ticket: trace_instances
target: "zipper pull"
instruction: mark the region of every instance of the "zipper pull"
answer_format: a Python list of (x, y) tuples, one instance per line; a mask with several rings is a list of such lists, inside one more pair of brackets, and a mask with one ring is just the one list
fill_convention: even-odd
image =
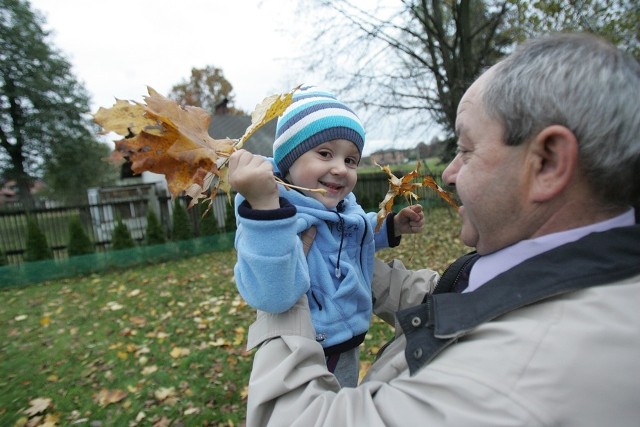
[(336, 267), (335, 270), (335, 276), (336, 278), (340, 278), (341, 276), (341, 271), (339, 267)]

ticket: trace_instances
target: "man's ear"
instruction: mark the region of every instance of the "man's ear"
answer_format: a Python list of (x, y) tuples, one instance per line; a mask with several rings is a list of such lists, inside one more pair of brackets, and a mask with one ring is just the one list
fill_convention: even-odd
[(532, 201), (540, 202), (550, 200), (566, 189), (577, 172), (579, 149), (577, 138), (568, 128), (560, 125), (553, 125), (542, 129), (530, 143), (531, 153), (534, 157), (534, 167), (532, 171), (532, 184), (531, 191)]

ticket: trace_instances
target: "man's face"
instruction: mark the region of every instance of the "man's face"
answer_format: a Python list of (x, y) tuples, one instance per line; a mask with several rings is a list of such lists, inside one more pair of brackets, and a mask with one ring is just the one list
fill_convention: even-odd
[(526, 152), (526, 145), (515, 147), (508, 146), (503, 143), (503, 127), (501, 123), (488, 117), (481, 96), (486, 82), (491, 76), (491, 69), (478, 79), (464, 95), (458, 107), (456, 123), (456, 131), (458, 135), (458, 153), (442, 174), (444, 182), (454, 185), (462, 204), (459, 211), (462, 220), (461, 239), (467, 246), (475, 247), (480, 254), (490, 253), (515, 243), (522, 238), (522, 231), (525, 227), (519, 223), (523, 218), (524, 197), (526, 193), (524, 167)]

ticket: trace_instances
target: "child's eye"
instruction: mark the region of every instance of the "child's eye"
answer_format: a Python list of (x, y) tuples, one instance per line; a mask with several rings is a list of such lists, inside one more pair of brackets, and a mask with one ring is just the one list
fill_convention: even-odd
[(327, 150), (319, 150), (318, 153), (321, 156), (327, 158), (331, 156), (331, 152)]
[(348, 157), (345, 159), (345, 163), (349, 166), (353, 167), (357, 167), (358, 163), (358, 159), (357, 159), (353, 157)]

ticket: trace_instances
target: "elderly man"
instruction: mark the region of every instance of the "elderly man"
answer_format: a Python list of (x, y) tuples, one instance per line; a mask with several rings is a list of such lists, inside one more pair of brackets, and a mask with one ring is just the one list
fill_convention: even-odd
[(638, 426), (640, 414), (640, 230), (633, 207), (640, 201), (640, 65), (598, 37), (582, 34), (560, 34), (529, 41), (478, 78), (463, 96), (457, 111), (458, 154), (442, 174), (445, 181), (454, 186), (463, 205), (460, 209), (462, 241), (477, 250), (455, 262), (441, 277), (431, 270), (407, 271), (397, 260), (388, 265), (378, 261), (374, 281), (375, 313), (396, 326), (396, 337), (382, 352), (358, 387), (341, 389), (326, 368), (322, 348), (316, 341), (304, 296), (290, 311), (277, 315), (260, 313), (249, 334), (249, 347), (257, 347), (249, 387), (247, 425), (394, 426), (398, 425), (503, 426)]

